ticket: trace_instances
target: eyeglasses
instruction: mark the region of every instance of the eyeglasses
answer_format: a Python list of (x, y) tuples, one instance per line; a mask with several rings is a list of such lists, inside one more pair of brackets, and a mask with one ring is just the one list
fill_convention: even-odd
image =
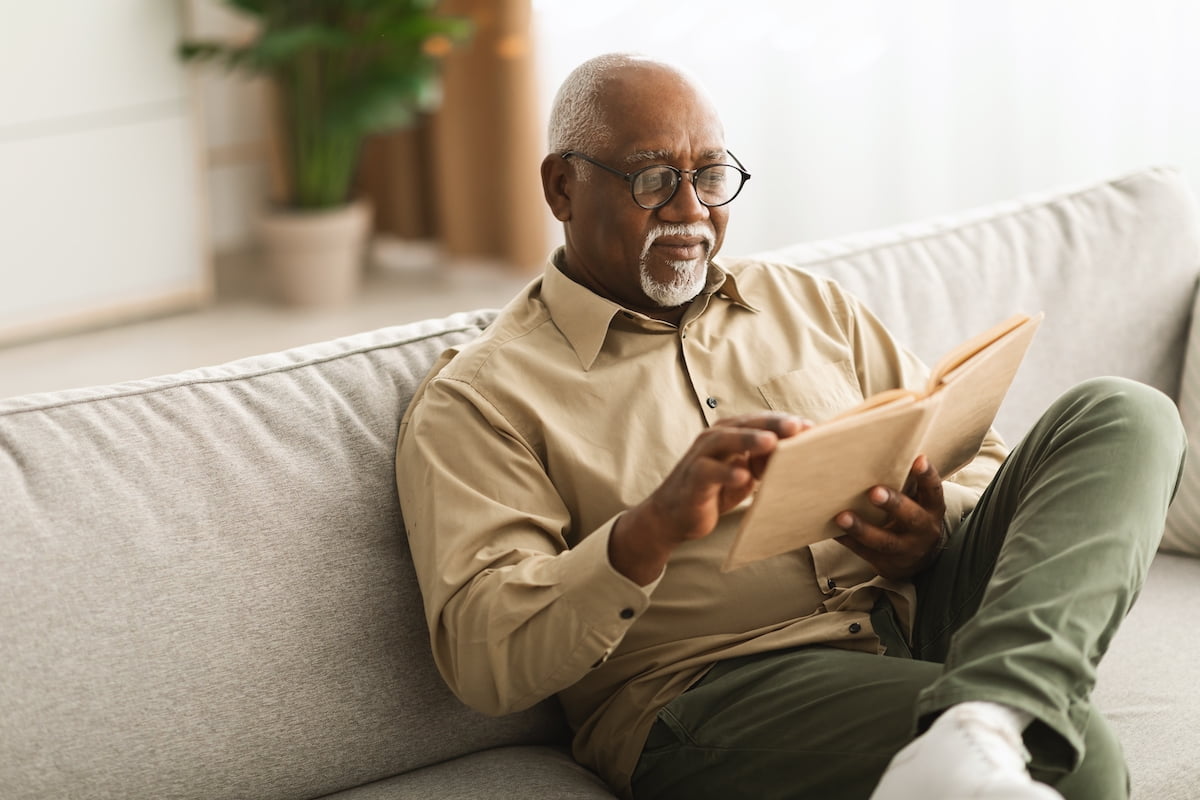
[(668, 165), (651, 165), (630, 173), (625, 173), (572, 149), (561, 154), (563, 159), (577, 157), (622, 178), (629, 183), (634, 202), (643, 209), (652, 210), (662, 207), (673, 199), (685, 174), (691, 176), (691, 182), (700, 203), (707, 207), (718, 207), (731, 202), (740, 192), (744, 184), (751, 176), (731, 152), (726, 151), (737, 164), (711, 164), (692, 170), (684, 170)]

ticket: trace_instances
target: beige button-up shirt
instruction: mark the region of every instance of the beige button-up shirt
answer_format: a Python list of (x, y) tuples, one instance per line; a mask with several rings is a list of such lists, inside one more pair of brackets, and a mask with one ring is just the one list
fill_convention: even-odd
[[(657, 710), (692, 684), (717, 660), (816, 642), (875, 653), (881, 650), (868, 616), (880, 592), (888, 592), (904, 625), (912, 627), (913, 586), (884, 579), (832, 539), (724, 574), (718, 570), (742, 512), (727, 513), (710, 536), (680, 546), (657, 582), (642, 588), (613, 570), (606, 555), (613, 519), (654, 491), (701, 431), (724, 417), (767, 410), (787, 411), (820, 422), (887, 388), (923, 386), (928, 369), (898, 345), (874, 316), (834, 283), (788, 266), (735, 259), (710, 267), (707, 285), (677, 326), (632, 313), (566, 278), (552, 260), (544, 274), (509, 304), (483, 335), (449, 360), (448, 353), (419, 390), (401, 427), (396, 476), (437, 664), (448, 685), (464, 702), (489, 714), (502, 714), (558, 694), (575, 734), (574, 755), (624, 793)], [(945, 485), (948, 522), (953, 526), (973, 504), (1004, 456), (1003, 444), (992, 434), (977, 459)]]

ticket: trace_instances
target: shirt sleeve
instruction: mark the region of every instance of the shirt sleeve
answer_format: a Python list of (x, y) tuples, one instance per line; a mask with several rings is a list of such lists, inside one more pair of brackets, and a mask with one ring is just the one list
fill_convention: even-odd
[(539, 458), (502, 414), (465, 381), (439, 378), (429, 381), (401, 428), (396, 467), (397, 485), (418, 580), (422, 591), (435, 661), (445, 681), (462, 701), (487, 714), (501, 714), (523, 709), (573, 684), (609, 655), (648, 606), (656, 582), (642, 588), (613, 569), (606, 553), (614, 519), (581, 537), (572, 534), (573, 548), (568, 546), (571, 518)]

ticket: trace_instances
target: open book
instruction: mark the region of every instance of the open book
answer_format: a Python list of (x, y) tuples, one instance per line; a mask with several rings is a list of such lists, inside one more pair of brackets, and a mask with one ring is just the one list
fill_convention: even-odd
[(886, 514), (866, 500), (866, 491), (878, 484), (901, 490), (917, 455), (924, 453), (944, 479), (970, 462), (978, 453), (1043, 315), (1017, 315), (962, 343), (937, 362), (923, 392), (897, 388), (877, 394), (851, 410), (781, 442), (772, 455), (728, 553), (722, 569), (729, 570), (845, 533), (831, 521), (838, 512), (851, 509), (867, 520), (881, 524)]

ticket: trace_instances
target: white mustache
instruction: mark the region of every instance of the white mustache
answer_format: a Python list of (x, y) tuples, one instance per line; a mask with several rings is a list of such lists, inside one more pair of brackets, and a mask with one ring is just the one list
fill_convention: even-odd
[(670, 223), (659, 223), (647, 234), (642, 253), (643, 260), (650, 248), (656, 240), (663, 237), (672, 236), (703, 239), (707, 251), (711, 252), (715, 244), (715, 237), (710, 228), (699, 223), (686, 224)]

